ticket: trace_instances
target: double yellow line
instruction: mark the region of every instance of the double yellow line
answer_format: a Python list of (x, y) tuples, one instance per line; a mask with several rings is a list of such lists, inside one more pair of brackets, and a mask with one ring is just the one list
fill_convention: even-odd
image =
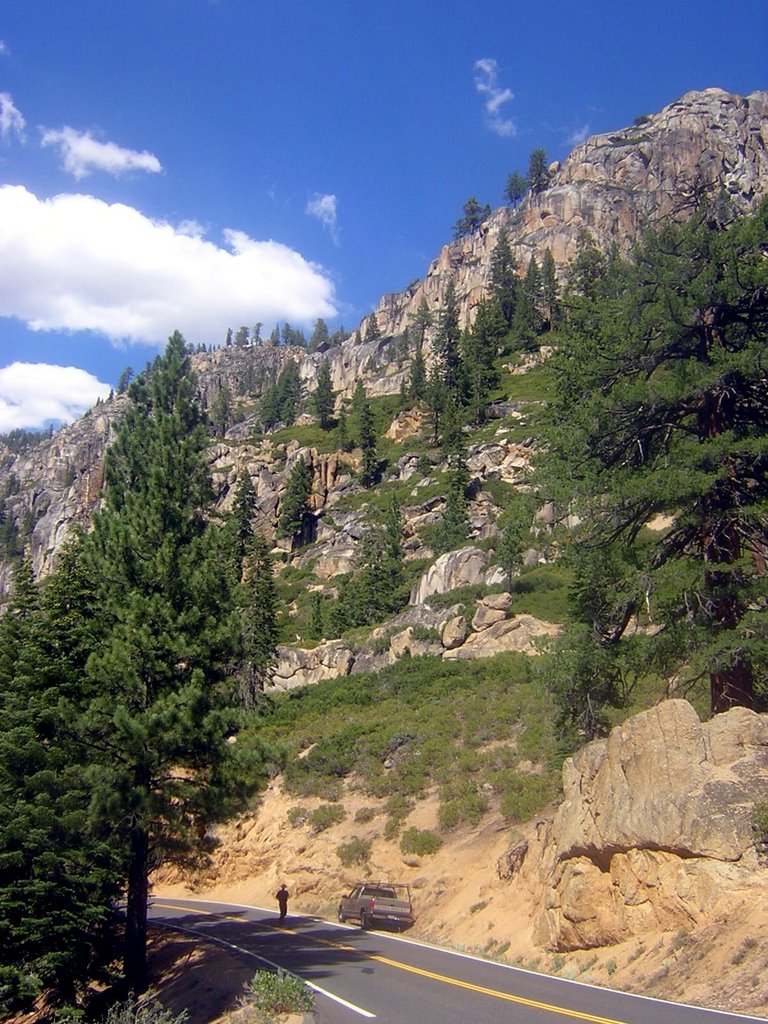
[[(527, 998), (485, 987), (413, 966), (376, 954), (363, 951), (355, 947), (325, 939), (289, 928), (283, 925), (279, 930), (312, 942), (355, 954), (366, 959), (416, 975), (469, 991), (512, 1003), (595, 1024), (626, 1024), (621, 1021)], [(156, 905), (184, 911), (188, 913), (208, 914), (209, 912), (157, 901)], [(222, 919), (243, 923), (242, 919), (233, 915), (215, 915)]]

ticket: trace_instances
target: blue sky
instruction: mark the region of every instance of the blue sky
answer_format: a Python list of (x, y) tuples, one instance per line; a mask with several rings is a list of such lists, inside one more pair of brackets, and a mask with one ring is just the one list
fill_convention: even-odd
[(6, 0), (0, 11), (0, 432), (74, 418), (115, 385), (125, 367), (141, 370), (175, 328), (194, 343), (222, 344), (228, 327), (287, 321), (310, 332), (316, 317), (352, 329), (383, 295), (423, 276), (471, 195), (496, 207), (510, 170), (525, 172), (531, 149), (543, 147), (551, 159), (562, 159), (586, 134), (617, 129), (694, 89), (716, 86), (741, 94), (768, 87), (768, 3), (764, 0), (647, 0), (643, 4), (557, 0), (545, 4), (514, 0), (77, 0)]

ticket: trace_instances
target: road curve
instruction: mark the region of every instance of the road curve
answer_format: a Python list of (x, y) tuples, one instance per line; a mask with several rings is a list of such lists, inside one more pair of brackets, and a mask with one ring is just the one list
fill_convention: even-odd
[(155, 897), (150, 907), (150, 919), (221, 943), (252, 959), (254, 971), (264, 966), (281, 967), (299, 976), (316, 991), (316, 1017), (319, 1024), (350, 1024), (374, 1019), (381, 1024), (554, 1024), (573, 1022), (597, 1024), (734, 1024), (765, 1019), (666, 1002), (548, 976), (441, 949), (404, 937), (331, 923), (315, 917), (290, 915), (281, 927), (274, 910), (206, 901)]

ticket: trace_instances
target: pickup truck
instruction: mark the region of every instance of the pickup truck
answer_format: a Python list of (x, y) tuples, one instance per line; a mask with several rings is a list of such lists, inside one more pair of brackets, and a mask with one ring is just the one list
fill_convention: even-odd
[(385, 882), (361, 882), (354, 885), (348, 894), (341, 897), (338, 908), (338, 920), (343, 923), (350, 918), (359, 920), (360, 925), (364, 930), (375, 924), (387, 924), (400, 930), (413, 924), (414, 918), (410, 890), (407, 885)]

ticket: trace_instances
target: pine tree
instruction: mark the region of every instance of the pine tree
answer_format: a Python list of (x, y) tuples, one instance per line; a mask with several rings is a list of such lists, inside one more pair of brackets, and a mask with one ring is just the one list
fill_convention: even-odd
[(377, 340), (381, 337), (381, 333), (376, 314), (372, 313), (368, 318), (366, 322), (366, 326), (364, 338), (364, 343), (371, 343)]
[(459, 325), (459, 313), (454, 284), (451, 280), (447, 287), (443, 303), (439, 313), (437, 330), (434, 342), (434, 348), (442, 380), (453, 401), (463, 400), (464, 384), (460, 347), (461, 331)]
[(434, 318), (429, 308), (426, 298), (422, 298), (418, 307), (415, 313), (410, 313), (409, 317), (415, 334), (416, 350), (421, 352), (424, 344), (427, 330), (434, 324)]
[(342, 408), (339, 413), (336, 431), (336, 445), (338, 449), (344, 452), (352, 452), (354, 445), (349, 435), (346, 411)]
[(183, 337), (177, 332), (170, 337), (165, 353), (131, 387), (132, 404), (126, 411), (106, 459), (105, 507), (93, 517), (93, 530), (84, 541), (86, 564), (97, 583), (96, 618), (97, 640), (86, 664), (88, 684), (94, 694), (77, 727), (99, 763), (91, 807), (109, 823), (126, 852), (125, 972), (130, 984), (141, 986), (145, 975), (148, 880), (149, 869), (174, 853), (193, 848), (208, 822), (231, 813), (249, 786), (234, 782), (229, 767), (240, 751), (225, 741), (235, 719), (226, 682), (229, 667), (237, 656), (238, 627), (228, 573), (220, 571), (225, 554), (219, 532), (206, 520), (212, 492), (205, 457), (207, 440)]
[(510, 206), (514, 209), (522, 202), (528, 187), (525, 179), (520, 175), (518, 171), (514, 171), (508, 176), (504, 192), (504, 197)]
[(502, 229), (491, 253), (490, 268), (490, 298), (497, 302), (504, 318), (507, 327), (511, 326), (513, 318), (519, 281), (517, 272), (518, 266), (512, 252), (507, 231)]
[(369, 402), (366, 397), (360, 413), (360, 446), (362, 454), (362, 462), (360, 474), (360, 481), (365, 488), (370, 487), (377, 481), (379, 473), (379, 462), (377, 450), (377, 441), (373, 413)]
[(293, 464), (287, 478), (284, 495), (281, 502), (277, 528), (277, 537), (290, 538), (296, 546), (302, 544), (305, 528), (305, 521), (309, 511), (309, 501), (312, 485), (312, 469), (301, 454)]
[(330, 342), (329, 333), (327, 325), (323, 319), (316, 319), (314, 326), (309, 342), (309, 352), (325, 351), (329, 346)]
[[(715, 210), (702, 210), (683, 228), (667, 224), (639, 245), (630, 264), (612, 261), (602, 281), (590, 276), (586, 297), (570, 297), (570, 313), (557, 359), (558, 393), (543, 471), (552, 495), (582, 518), (583, 524), (572, 552), (585, 580), (597, 580), (604, 598), (596, 602), (594, 582), (581, 587), (590, 597), (577, 606), (582, 623), (583, 659), (603, 664), (610, 656), (617, 664), (634, 650), (626, 627), (635, 620), (653, 627), (644, 636), (642, 668), (678, 678), (678, 692), (707, 679), (713, 714), (737, 704), (754, 705), (768, 664), (768, 637), (762, 609), (768, 597), (765, 564), (768, 536), (764, 512), (768, 491), (768, 381), (761, 363), (768, 326), (768, 270), (763, 247), (768, 233), (768, 200), (751, 217), (729, 225)], [(669, 528), (657, 533), (645, 528), (657, 516), (668, 516)]]
[(548, 188), (550, 176), (545, 151), (540, 148), (536, 148), (530, 155), (526, 182), (531, 193), (535, 195)]
[(463, 206), (463, 215), (456, 223), (454, 227), (454, 238), (458, 239), (467, 235), (473, 234), (491, 214), (491, 209), (489, 205), (481, 205), (475, 196), (471, 196)]
[(84, 573), (79, 545), (70, 543), (60, 555), (58, 567), (47, 579), (40, 595), (29, 577), (22, 593), (18, 590), (0, 624), (3, 649), (10, 625), (14, 636), (12, 673), (1, 681), (0, 706), (4, 727), (0, 735), (0, 1007), (5, 1014), (22, 1007), (43, 989), (54, 1003), (75, 1005), (78, 990), (92, 980), (103, 981), (116, 950), (109, 940), (122, 887), (123, 854), (108, 825), (90, 813), (93, 785), (92, 752), (80, 742), (74, 725), (89, 694), (84, 679), (86, 661), (97, 639), (94, 633), (94, 582)]
[(321, 429), (328, 430), (332, 424), (335, 401), (335, 394), (333, 390), (329, 363), (327, 359), (323, 359), (318, 369), (316, 389), (312, 397), (312, 403), (320, 425)]
[(475, 321), (471, 330), (463, 334), (463, 363), (465, 367), (468, 384), (468, 405), (472, 419), (475, 424), (481, 424), (485, 420), (489, 398), (493, 390), (498, 386), (500, 378), (495, 360), (506, 332), (506, 324), (498, 302), (484, 299), (479, 302)]
[(445, 552), (460, 548), (467, 539), (469, 531), (468, 505), (466, 495), (469, 479), (465, 453), (460, 445), (456, 445), (449, 458), (448, 490), (438, 538), (438, 550)]
[(416, 349), (410, 368), (408, 393), (412, 401), (417, 402), (422, 400), (426, 397), (427, 387), (427, 373), (422, 349), (420, 345)]
[(536, 347), (543, 327), (543, 321), (540, 310), (542, 298), (541, 291), (542, 286), (540, 269), (535, 256), (531, 256), (523, 283), (517, 294), (517, 301), (512, 326), (512, 331), (519, 346), (526, 349), (532, 349)]
[(559, 290), (554, 259), (550, 249), (546, 249), (542, 260), (541, 275), (541, 307), (540, 311), (544, 322), (545, 329), (550, 330), (556, 329), (560, 321), (561, 316)]
[(276, 661), (276, 650), (279, 633), (277, 614), (278, 605), (272, 558), (268, 544), (260, 534), (254, 534), (251, 538), (243, 565), (243, 576), (238, 598), (242, 627), (242, 660), (238, 676), (238, 683), (241, 700), (246, 709), (256, 707), (259, 696), (271, 681)]

